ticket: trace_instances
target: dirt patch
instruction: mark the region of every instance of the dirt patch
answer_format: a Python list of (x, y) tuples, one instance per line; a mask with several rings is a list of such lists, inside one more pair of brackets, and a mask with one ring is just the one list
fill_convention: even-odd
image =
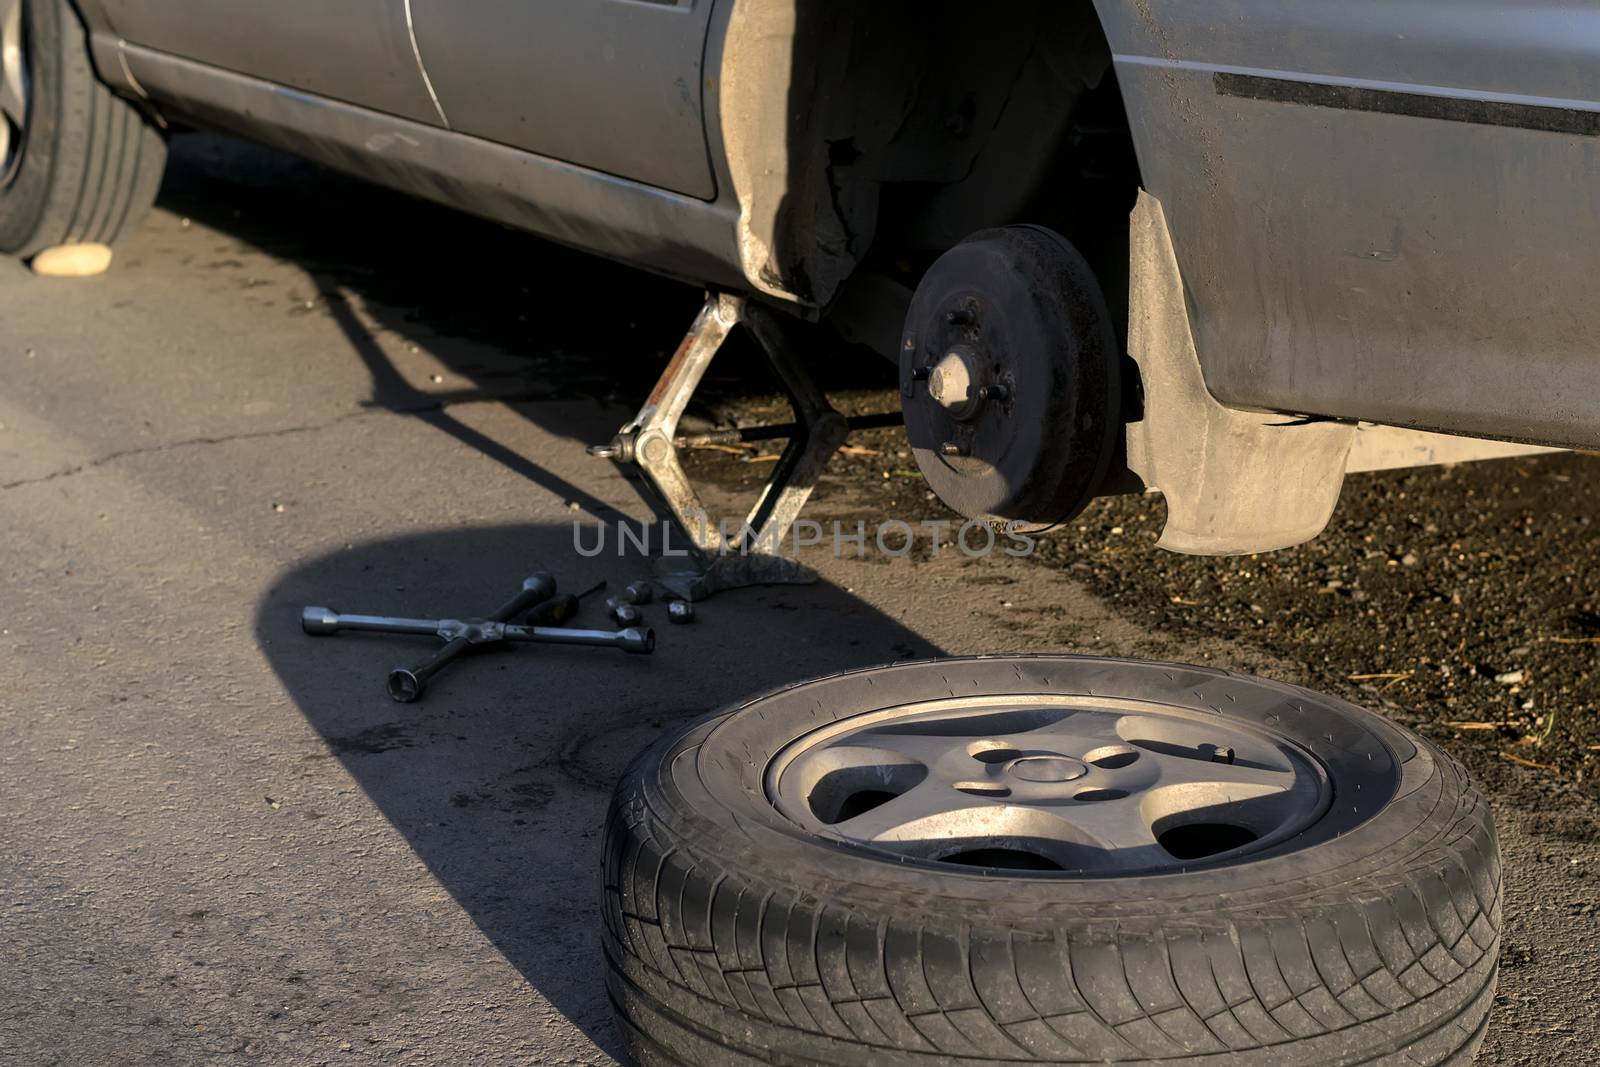
[(401, 723), (390, 723), (377, 726), (352, 734), (328, 739), (328, 745), (337, 755), (372, 755), (396, 749), (413, 747), (414, 743), (407, 726)]
[[(1551, 456), (1351, 476), (1329, 530), (1309, 544), (1276, 553), (1222, 558), (1182, 556), (1154, 549), (1165, 511), (1159, 495), (1099, 499), (1079, 518), (1042, 539), (1032, 563), (1068, 571), (1130, 620), (1175, 640), (1219, 639), (1301, 665), (1304, 683), (1377, 709), (1442, 743), (1491, 787), (1546, 794), (1576, 787), (1600, 798), (1600, 542), (1593, 517), (1600, 514), (1600, 463), (1586, 455)], [(927, 492), (900, 430), (857, 432), (820, 485), (807, 515), (820, 521), (959, 520)], [(766, 477), (781, 443), (688, 453), (690, 475), (724, 491), (755, 494)], [(776, 397), (720, 403), (716, 421), (745, 424), (780, 421), (787, 413)], [(894, 395), (858, 389), (834, 397), (843, 411), (858, 413), (892, 408)]]
[(1492, 785), (1506, 779), (1506, 766), (1526, 766), (1595, 794), (1594, 761), (1600, 746), (1600, 629), (1595, 616), (1600, 603), (1600, 545), (1591, 519), (1600, 503), (1600, 464), (1584, 456), (1554, 456), (1351, 477), (1329, 529), (1310, 544), (1275, 553), (1233, 558), (1185, 557), (1152, 549), (1163, 515), (1158, 497), (1100, 500), (1068, 528), (1043, 543), (1038, 563), (1067, 567), (1120, 611), (1158, 631), (1218, 637), (1249, 644), (1303, 664), (1315, 686), (1380, 710), (1441, 742)]

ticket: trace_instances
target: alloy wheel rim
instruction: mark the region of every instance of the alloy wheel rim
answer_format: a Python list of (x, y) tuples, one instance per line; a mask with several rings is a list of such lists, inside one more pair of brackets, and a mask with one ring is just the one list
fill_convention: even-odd
[(0, 0), (0, 189), (9, 186), (18, 172), (26, 145), (31, 95), (30, 73), (24, 0)]
[(1142, 701), (1039, 694), (1035, 696), (928, 701), (861, 715), (824, 726), (795, 740), (775, 756), (764, 773), (768, 799), (789, 821), (819, 836), (907, 861), (1039, 876), (1097, 877), (1162, 874), (1241, 860), (1292, 840), (1310, 828), (1330, 807), (1333, 789), (1322, 762), (1288, 738), (1221, 716)]

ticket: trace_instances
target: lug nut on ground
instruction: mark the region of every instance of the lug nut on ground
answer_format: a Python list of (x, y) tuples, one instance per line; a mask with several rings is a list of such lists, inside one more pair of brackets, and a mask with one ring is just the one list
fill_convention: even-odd
[(609, 612), (618, 625), (625, 627), (637, 626), (643, 617), (636, 607), (620, 597), (612, 597), (607, 600), (606, 605)]

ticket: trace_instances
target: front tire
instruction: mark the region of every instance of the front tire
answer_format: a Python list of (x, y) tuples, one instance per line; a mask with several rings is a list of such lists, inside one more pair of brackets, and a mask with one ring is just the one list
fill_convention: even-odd
[(0, 32), (5, 32), (4, 67), (0, 75), (7, 87), (0, 110), (6, 126), (4, 159), (0, 159), (0, 252), (26, 257), (53, 245), (79, 242), (114, 243), (134, 229), (154, 202), (164, 168), (167, 147), (161, 133), (135, 105), (111, 92), (97, 77), (91, 64), (87, 30), (67, 0), (0, 0)]
[[(1254, 1067), (1468, 1064), (1484, 1033), (1497, 979), (1501, 892), (1497, 847), (1487, 806), (1456, 763), (1428, 743), (1357, 707), (1295, 687), (1204, 668), (1065, 656), (935, 660), (844, 674), (777, 691), (653, 746), (623, 775), (608, 819), (602, 872), (606, 982), (630, 1053), (646, 1067), (975, 1067), (979, 1065), (1112, 1063)], [(1277, 782), (1254, 844), (1236, 839), (1188, 852), (1161, 829), (1190, 804), (1209, 822), (1252, 822), (1250, 781)], [(1102, 817), (1116, 803), (1132, 803), (1173, 856), (1167, 859)], [(901, 833), (887, 813), (898, 799), (922, 834)], [(850, 837), (861, 820), (886, 831), (866, 845)], [(953, 844), (944, 832), (978, 825), (985, 814), (996, 820)], [(1091, 844), (1044, 840), (1064, 827)], [(1034, 849), (1043, 863), (1006, 862)], [(1008, 789), (998, 808), (983, 798)]]

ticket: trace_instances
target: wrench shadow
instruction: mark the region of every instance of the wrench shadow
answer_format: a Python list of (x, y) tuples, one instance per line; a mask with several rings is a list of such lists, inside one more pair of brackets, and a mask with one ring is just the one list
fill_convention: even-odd
[[(566, 525), (515, 525), (469, 528), (368, 543), (305, 562), (279, 578), (256, 607), (255, 637), (288, 694), (350, 776), (493, 946), (541, 995), (609, 1056), (623, 1056), (602, 982), (597, 914), (601, 827), (610, 789), (632, 755), (659, 737), (756, 692), (833, 671), (940, 652), (918, 635), (835, 586), (777, 587), (725, 593), (703, 607), (694, 625), (668, 627), (660, 604), (643, 609), (661, 639), (654, 656), (625, 655), (608, 649), (535, 645), (468, 656), (434, 679), (421, 703), (400, 706), (384, 693), (387, 670), (425, 658), (437, 644), (429, 639), (362, 634), (315, 638), (300, 633), (299, 608), (312, 603), (353, 611), (418, 615), (481, 616), (506, 599), (526, 574), (548, 569), (572, 592), (605, 578), (616, 588), (645, 570), (640, 558), (577, 557)], [(606, 626), (602, 605), (588, 600), (576, 625)], [(772, 639), (804, 619), (805, 641)]]

